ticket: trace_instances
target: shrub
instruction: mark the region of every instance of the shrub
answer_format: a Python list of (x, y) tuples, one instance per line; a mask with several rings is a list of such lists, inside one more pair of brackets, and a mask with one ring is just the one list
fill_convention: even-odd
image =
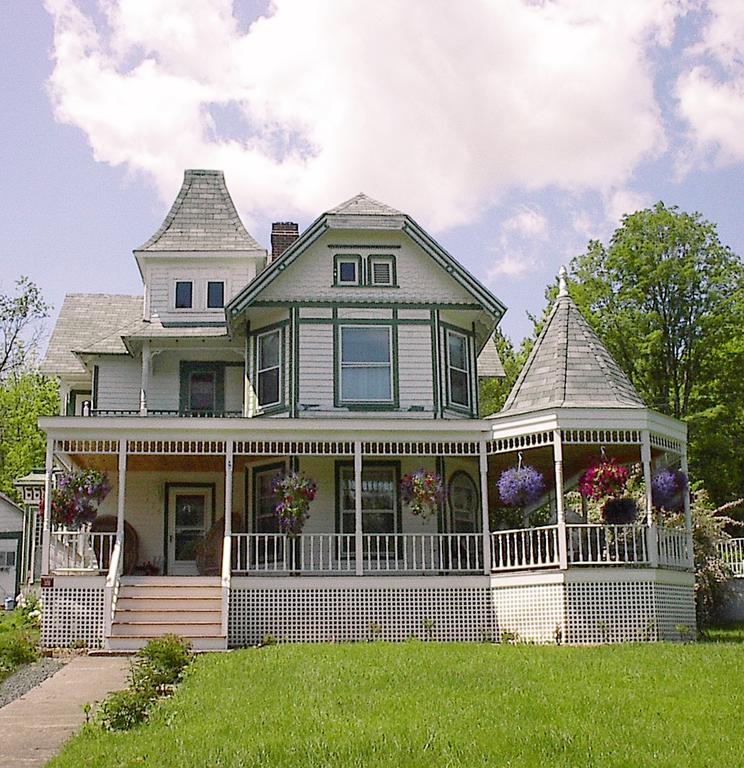
[(175, 635), (166, 635), (149, 641), (137, 654), (131, 677), (132, 688), (143, 689), (152, 688), (156, 691), (161, 693), (180, 681), (185, 669), (191, 661), (190, 644)]
[(137, 689), (131, 688), (112, 694), (101, 703), (95, 721), (104, 729), (110, 731), (121, 731), (128, 730), (146, 721), (153, 705), (157, 698), (157, 694), (154, 689)]
[(30, 663), (36, 660), (37, 656), (36, 647), (36, 639), (33, 632), (26, 629), (18, 629), (15, 628), (0, 632), (0, 669), (9, 671), (20, 665)]

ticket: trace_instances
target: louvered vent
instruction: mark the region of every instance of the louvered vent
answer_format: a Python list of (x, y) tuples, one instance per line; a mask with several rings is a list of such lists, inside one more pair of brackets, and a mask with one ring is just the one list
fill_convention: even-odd
[(390, 262), (386, 261), (373, 261), (371, 267), (371, 281), (373, 285), (392, 285), (392, 266)]

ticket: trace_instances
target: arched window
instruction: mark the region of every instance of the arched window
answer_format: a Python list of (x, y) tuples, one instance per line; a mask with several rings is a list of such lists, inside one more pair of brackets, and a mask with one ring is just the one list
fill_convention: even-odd
[(476, 484), (470, 475), (466, 471), (459, 470), (451, 476), (448, 486), (448, 498), (452, 527), (453, 531), (462, 533), (478, 531), (480, 527), (479, 522), (479, 496)]

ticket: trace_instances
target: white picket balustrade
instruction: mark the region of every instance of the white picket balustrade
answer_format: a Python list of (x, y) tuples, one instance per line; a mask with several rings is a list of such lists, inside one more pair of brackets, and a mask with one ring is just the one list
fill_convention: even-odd
[(738, 578), (744, 578), (744, 538), (733, 538), (731, 539), (718, 542), (718, 550), (721, 557), (731, 570), (734, 576)]
[(318, 533), (303, 534), (293, 537), (277, 533), (233, 533), (233, 574), (278, 573), (354, 573), (354, 536), (350, 534)]
[(658, 536), (659, 566), (664, 567), (687, 570), (693, 568), (693, 555), (690, 548), (691, 538), (688, 531), (683, 528), (672, 528), (658, 527)]
[(566, 528), (567, 532), (567, 557), (569, 565), (646, 564), (650, 563), (648, 552), (647, 526), (637, 525), (567, 524)]
[(53, 572), (69, 571), (102, 573), (108, 570), (112, 555), (116, 536), (115, 532), (93, 532), (85, 530), (78, 530), (72, 531), (61, 529), (50, 532), (50, 567)]
[(554, 525), (527, 529), (515, 529), (498, 531), (491, 534), (492, 566), (493, 570), (510, 570), (551, 567), (556, 567), (559, 563), (558, 534), (558, 527)]
[(483, 540), (481, 534), (475, 533), (400, 533), (396, 534), (363, 534), (364, 573), (442, 573), (483, 572)]

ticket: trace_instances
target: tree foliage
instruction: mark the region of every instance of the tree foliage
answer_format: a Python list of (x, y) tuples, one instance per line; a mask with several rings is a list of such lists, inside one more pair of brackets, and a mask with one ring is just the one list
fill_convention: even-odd
[(41, 321), (48, 316), (50, 307), (44, 300), (38, 287), (26, 277), (22, 276), (15, 283), (16, 289), (13, 294), (0, 294), (0, 381), (15, 373), (19, 373), (25, 369), (38, 344), (43, 332)]
[(58, 414), (58, 388), (54, 380), (32, 371), (13, 375), (5, 379), (0, 385), (0, 491), (14, 499), (18, 496), (12, 482), (30, 471), (35, 467), (43, 466), (45, 454), (45, 439), (37, 424), (39, 416)]

